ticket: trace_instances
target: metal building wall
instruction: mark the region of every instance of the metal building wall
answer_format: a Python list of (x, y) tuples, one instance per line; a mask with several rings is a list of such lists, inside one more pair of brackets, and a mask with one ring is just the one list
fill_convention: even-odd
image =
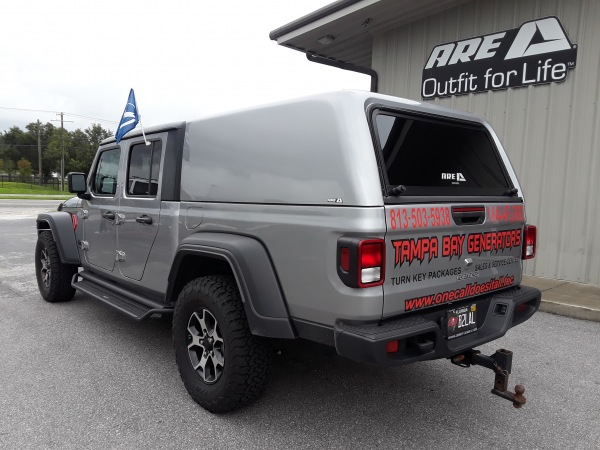
[(480, 0), (470, 2), (403, 27), (374, 37), (373, 67), (380, 75), (379, 92), (420, 100), (422, 70), (431, 51), (436, 45), (514, 28), (529, 20), (550, 16), (558, 16), (572, 42), (578, 45), (577, 67), (569, 72), (565, 82), (460, 96), (434, 100), (441, 105), (469, 111), (486, 117), (499, 135), (517, 173), (526, 198), (528, 222), (538, 226), (538, 256), (525, 264), (526, 274), (600, 285), (600, 111), (600, 0)]

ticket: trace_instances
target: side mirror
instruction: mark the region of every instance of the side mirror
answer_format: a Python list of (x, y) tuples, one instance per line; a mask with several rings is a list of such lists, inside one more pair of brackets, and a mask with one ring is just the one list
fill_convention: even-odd
[(67, 174), (68, 184), (68, 189), (70, 193), (74, 193), (78, 195), (85, 194), (87, 191), (87, 181), (86, 177), (84, 173), (74, 173), (72, 172)]

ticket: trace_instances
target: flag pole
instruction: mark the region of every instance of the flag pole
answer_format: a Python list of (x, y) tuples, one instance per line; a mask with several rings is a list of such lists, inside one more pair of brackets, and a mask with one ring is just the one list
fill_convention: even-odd
[[(139, 122), (141, 127), (142, 132), (146, 147), (147, 146), (149, 146), (151, 144), (146, 138), (143, 125), (142, 122), (142, 115), (140, 114), (138, 114), (139, 118)], [(139, 108), (138, 109), (139, 111)]]
[(142, 132), (143, 137), (145, 142), (145, 145), (148, 146), (151, 144), (146, 138), (143, 125), (142, 122), (142, 116), (139, 112), (140, 109), (139, 108), (137, 105), (137, 98), (136, 101), (136, 108), (138, 112), (139, 121)]

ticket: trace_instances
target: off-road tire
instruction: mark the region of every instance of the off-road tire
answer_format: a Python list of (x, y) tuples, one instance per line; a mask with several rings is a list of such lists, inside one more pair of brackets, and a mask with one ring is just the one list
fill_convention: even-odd
[[(173, 317), (173, 340), (177, 363), (182, 380), (191, 397), (204, 408), (213, 413), (225, 413), (241, 407), (251, 402), (260, 396), (267, 384), (269, 375), (270, 355), (269, 346), (265, 339), (251, 334), (245, 312), (235, 280), (230, 276), (207, 276), (192, 280), (183, 289), (178, 298)], [(206, 317), (206, 321), (218, 324), (219, 331), (215, 341), (219, 341), (219, 347), (209, 348), (209, 359), (211, 348), (223, 362), (222, 367), (207, 376), (208, 369), (196, 371), (192, 359), (198, 357), (198, 346), (193, 343), (217, 335), (214, 330), (198, 331), (198, 317)]]
[(39, 290), (44, 300), (51, 303), (68, 301), (72, 299), (75, 293), (75, 289), (71, 286), (71, 282), (74, 275), (78, 270), (78, 265), (65, 264), (61, 262), (57, 246), (50, 231), (43, 231), (39, 234), (35, 252), (35, 264), (36, 276)]

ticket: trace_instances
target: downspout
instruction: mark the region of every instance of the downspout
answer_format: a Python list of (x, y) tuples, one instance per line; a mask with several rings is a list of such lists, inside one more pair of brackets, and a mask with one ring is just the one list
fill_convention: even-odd
[(376, 93), (378, 88), (378, 75), (376, 71), (372, 69), (360, 66), (355, 65), (330, 58), (325, 57), (317, 55), (313, 53), (308, 53), (307, 51), (306, 56), (309, 61), (322, 64), (327, 65), (345, 70), (351, 71), (371, 76), (371, 86), (370, 91)]

